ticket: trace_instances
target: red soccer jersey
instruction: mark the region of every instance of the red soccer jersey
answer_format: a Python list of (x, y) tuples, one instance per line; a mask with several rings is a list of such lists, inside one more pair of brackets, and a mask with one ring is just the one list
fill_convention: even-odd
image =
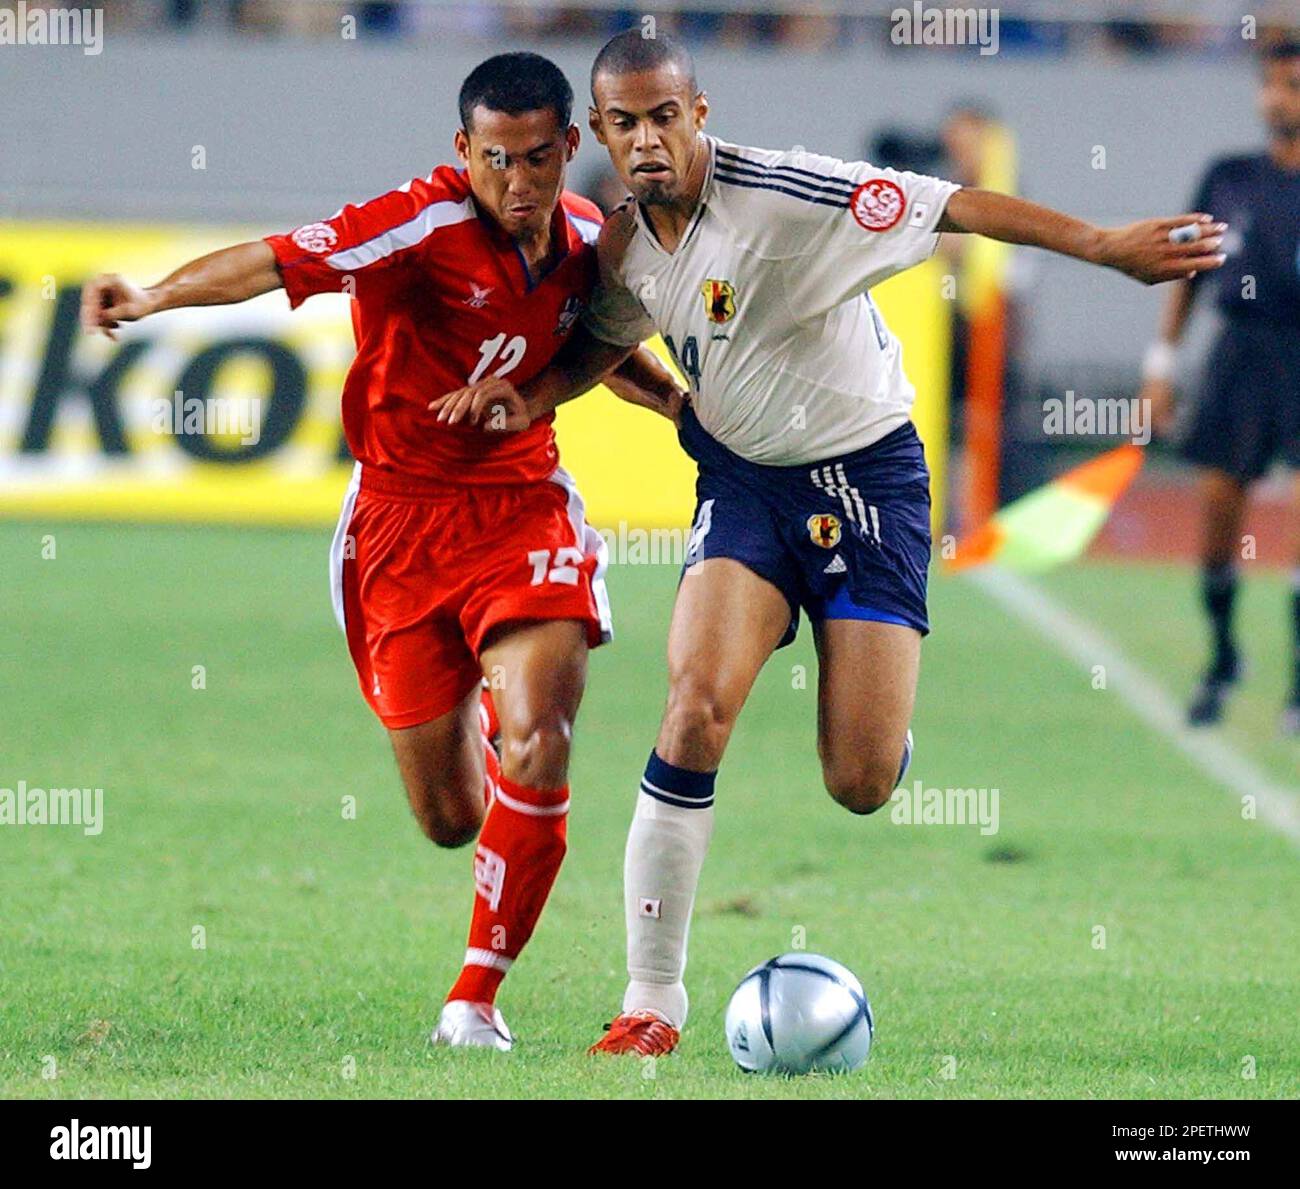
[(519, 434), (486, 433), (476, 427), (442, 425), (426, 407), (431, 399), (487, 375), (501, 375), (520, 385), (544, 370), (571, 332), (596, 280), (595, 239), (602, 219), (597, 206), (565, 190), (555, 212), (551, 232), (566, 254), (541, 280), (533, 283), (516, 242), (489, 219), (479, 216), (465, 171), (442, 165), (428, 175), (363, 204), (346, 206), (332, 218), (265, 239), (275, 252), (291, 307), (317, 292), (345, 292), (353, 295), (357, 353), (342, 390), (342, 419), (349, 447), (361, 463), (454, 484), (500, 484), (544, 480), (559, 463), (550, 414)]

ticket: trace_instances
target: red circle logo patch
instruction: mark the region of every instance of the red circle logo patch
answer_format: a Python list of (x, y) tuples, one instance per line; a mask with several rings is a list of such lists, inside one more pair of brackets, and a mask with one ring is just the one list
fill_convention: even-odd
[(850, 208), (855, 219), (865, 230), (882, 233), (897, 224), (903, 215), (906, 203), (903, 192), (899, 186), (885, 178), (875, 178), (862, 183), (853, 193), (850, 202)]
[(297, 228), (290, 237), (294, 243), (305, 251), (316, 254), (324, 253), (333, 247), (339, 238), (333, 227), (324, 222), (316, 222)]

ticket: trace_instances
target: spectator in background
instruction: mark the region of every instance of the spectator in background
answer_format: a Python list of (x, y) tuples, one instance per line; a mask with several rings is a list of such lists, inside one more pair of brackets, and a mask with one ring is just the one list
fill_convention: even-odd
[(164, 10), (167, 21), (171, 24), (178, 27), (188, 27), (194, 24), (199, 14), (200, 6), (199, 0), (166, 0)]
[(439, 41), (450, 38), (489, 44), (495, 47), (510, 39), (510, 33), (507, 24), (507, 8), (494, 4), (472, 3), (467, 1), (459, 4), (422, 3), (407, 7), (403, 28), (407, 35), (430, 41)]
[(723, 14), (716, 36), (719, 45), (730, 48), (744, 48), (761, 41), (761, 30), (758, 25), (759, 18), (751, 14), (734, 12)]
[(821, 52), (834, 47), (838, 44), (842, 30), (840, 18), (822, 14), (801, 13), (783, 15), (778, 19), (776, 35), (780, 47), (805, 52)]
[(942, 143), (937, 137), (900, 127), (888, 127), (877, 133), (867, 142), (864, 159), (882, 167), (937, 176), (943, 172), (947, 164)]
[(230, 7), (232, 26), (240, 31), (256, 35), (271, 35), (288, 34), (301, 37), (337, 36), (342, 18), (351, 10), (344, 4), (331, 2), (313, 3), (302, 0), (288, 0), (282, 3), (271, 0), (236, 0)]
[(403, 35), (406, 30), (406, 17), (411, 6), (394, 0), (386, 0), (386, 2), (367, 2), (359, 5), (358, 20), (358, 29), (360, 33), (376, 36), (386, 36), (397, 37)]
[(1118, 56), (1143, 55), (1154, 53), (1159, 49), (1160, 44), (1156, 29), (1151, 23), (1140, 21), (1116, 19), (1105, 23), (1102, 27), (1104, 45), (1112, 53)]

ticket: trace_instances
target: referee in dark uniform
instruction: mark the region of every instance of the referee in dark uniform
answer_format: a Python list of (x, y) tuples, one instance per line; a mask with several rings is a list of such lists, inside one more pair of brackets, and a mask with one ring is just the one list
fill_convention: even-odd
[[(1277, 460), (1300, 469), (1300, 40), (1274, 44), (1263, 52), (1258, 104), (1270, 134), (1267, 152), (1219, 159), (1208, 169), (1191, 210), (1212, 213), (1229, 224), (1223, 248), (1228, 260), (1220, 270), (1174, 284), (1163, 314), (1160, 337), (1148, 350), (1143, 366), (1143, 397), (1150, 400), (1156, 428), (1169, 428), (1172, 416), (1175, 352), (1197, 295), (1209, 289), (1225, 324), (1207, 361), (1204, 386), (1182, 446), (1185, 456), (1203, 467), (1202, 595), (1211, 626), (1212, 656), (1188, 710), (1188, 723), (1205, 726), (1221, 719), (1226, 693), (1240, 677), (1242, 664), (1232, 629), (1242, 522), (1249, 486)], [(1300, 736), (1300, 558), (1293, 558), (1291, 609), (1295, 645), (1290, 690), (1281, 719), (1283, 732)], [(1300, 512), (1299, 485), (1293, 497), (1293, 512)]]

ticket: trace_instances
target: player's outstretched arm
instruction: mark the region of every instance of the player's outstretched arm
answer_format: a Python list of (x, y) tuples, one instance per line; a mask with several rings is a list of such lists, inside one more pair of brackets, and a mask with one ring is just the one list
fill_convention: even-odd
[(121, 323), (136, 321), (153, 313), (181, 307), (237, 303), (281, 287), (282, 283), (274, 251), (265, 241), (259, 240), (222, 249), (187, 263), (150, 288), (140, 288), (117, 274), (101, 274), (87, 283), (82, 289), (81, 320), (86, 333), (101, 331), (111, 339), (116, 339), (115, 331)]
[[(1216, 223), (1210, 214), (1198, 213), (1144, 220), (1120, 228), (1102, 228), (1041, 205), (993, 191), (965, 188), (953, 193), (936, 231), (977, 233), (1006, 242), (1039, 247), (1091, 263), (1116, 269), (1148, 285), (1190, 277), (1221, 266), (1226, 257), (1219, 251), (1227, 224)], [(1171, 239), (1171, 233), (1186, 227), (1196, 227), (1195, 239), (1188, 232)]]

